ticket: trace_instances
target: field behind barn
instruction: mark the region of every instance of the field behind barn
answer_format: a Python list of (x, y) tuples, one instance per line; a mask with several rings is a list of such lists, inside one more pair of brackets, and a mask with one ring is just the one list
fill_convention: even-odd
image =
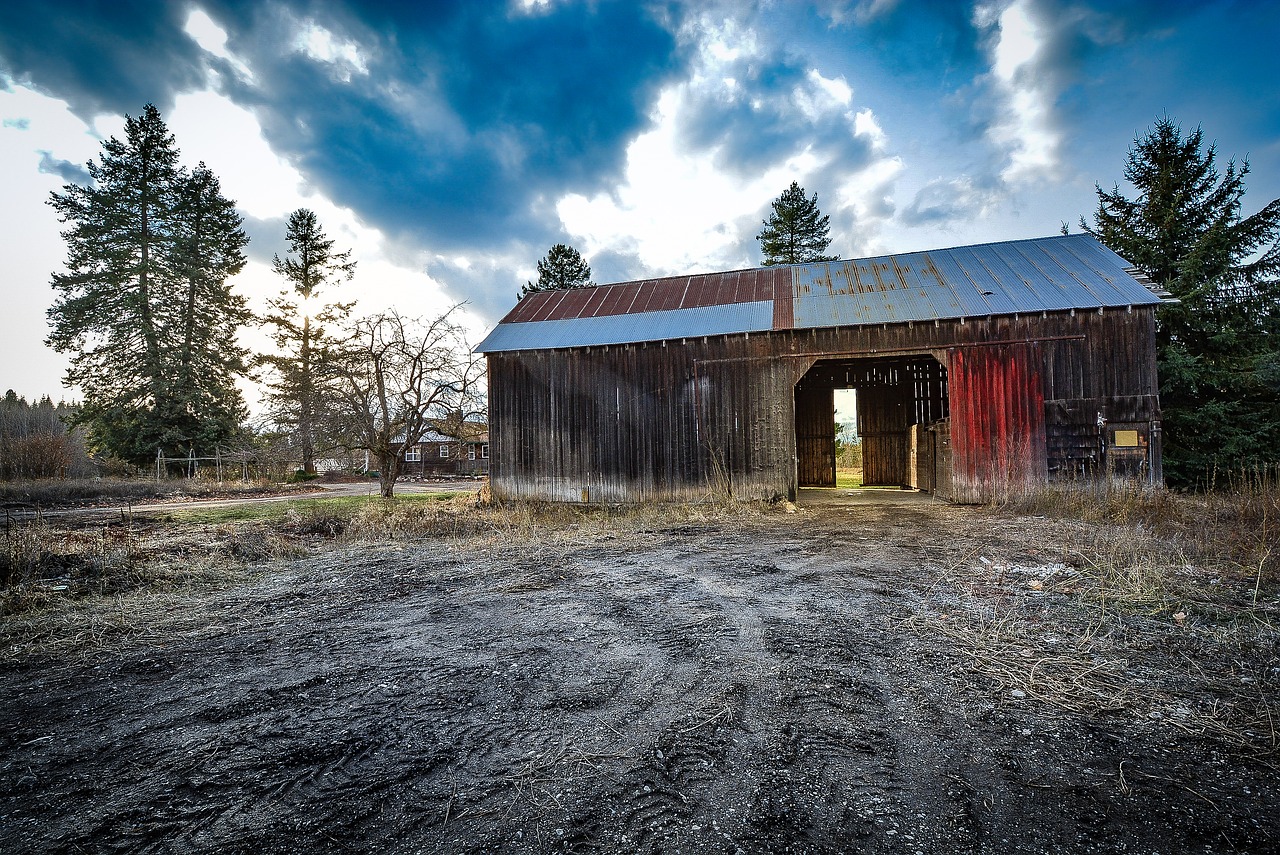
[(7, 586), (0, 601), (0, 851), (700, 852), (1256, 852), (1280, 849), (1275, 766), (1280, 756), (1280, 604), (1270, 550), (1276, 518), (1265, 490), (1230, 501), (1120, 492), (1039, 496), (1017, 508), (954, 507), (911, 494), (829, 492), (796, 508), (718, 503), (632, 509), (478, 505), (473, 494), (296, 502), (139, 516), (99, 515), (12, 525), (4, 534)]

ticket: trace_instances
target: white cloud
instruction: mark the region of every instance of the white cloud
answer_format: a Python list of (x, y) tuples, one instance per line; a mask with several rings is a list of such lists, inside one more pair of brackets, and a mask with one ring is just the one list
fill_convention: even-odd
[(516, 14), (529, 16), (541, 14), (544, 14), (550, 11), (552, 4), (551, 0), (514, 0), (510, 8), (512, 14)]
[(694, 155), (679, 149), (677, 124), (680, 95), (672, 90), (662, 95), (655, 116), (655, 129), (640, 136), (629, 146), (625, 182), (613, 192), (589, 198), (574, 193), (561, 199), (556, 208), (567, 230), (583, 240), (583, 252), (589, 257), (605, 250), (635, 255), (654, 274), (746, 266), (756, 262), (742, 257), (738, 245), (741, 228), (750, 226), (763, 201), (773, 198), (801, 163), (782, 163), (749, 182), (715, 167), (713, 151)]
[[(863, 168), (847, 177), (838, 188), (836, 210), (850, 214), (854, 228), (843, 236), (842, 246), (857, 255), (894, 251), (895, 247), (884, 245), (880, 238), (882, 227), (894, 215), (893, 195), (898, 181), (905, 169), (905, 162), (898, 156), (889, 156), (876, 159)], [(832, 252), (840, 251), (833, 239)]]
[[(0, 94), (0, 161), (7, 204), (0, 206), (0, 230), (23, 238), (9, 242), (0, 265), (5, 310), (0, 317), (0, 394), (8, 387), (29, 398), (45, 395), (62, 396), (61, 376), (69, 361), (42, 344), (47, 331), (45, 312), (55, 298), (48, 285), (50, 274), (63, 268), (65, 252), (56, 215), (45, 202), (50, 192), (60, 189), (62, 178), (39, 172), (40, 151), (80, 165), (101, 154), (99, 130), (110, 126), (117, 135), (124, 117), (99, 117), (91, 128), (69, 111), (66, 103), (15, 85)], [(236, 201), (241, 211), (261, 219), (283, 218), (298, 207), (311, 208), (339, 249), (350, 249), (358, 263), (355, 279), (332, 290), (332, 299), (358, 299), (357, 314), (394, 308), (409, 316), (435, 316), (452, 305), (443, 283), (428, 274), (426, 252), (406, 253), (391, 245), (380, 231), (365, 226), (352, 210), (338, 206), (308, 186), (298, 171), (270, 150), (252, 113), (209, 91), (181, 95), (165, 119), (182, 152), (182, 162), (189, 166), (203, 159), (219, 177), (224, 194)], [(232, 283), (260, 312), (283, 284), (267, 264), (251, 260)], [(264, 330), (250, 328), (242, 332), (243, 341), (256, 351), (271, 347)], [(482, 323), (473, 313), (462, 313), (461, 321), (477, 333)], [(246, 386), (247, 401), (256, 408), (257, 391)]]
[(368, 75), (367, 62), (359, 47), (355, 42), (341, 38), (312, 20), (308, 20), (301, 23), (294, 40), (294, 49), (316, 61), (330, 65), (333, 78), (348, 83), (354, 74)]
[(990, 50), (990, 79), (1001, 100), (1000, 117), (988, 130), (989, 138), (1006, 153), (1008, 160), (1001, 177), (1009, 183), (1022, 183), (1036, 179), (1057, 177), (1060, 167), (1061, 134), (1055, 124), (1052, 108), (1057, 92), (1051, 77), (1037, 73), (1037, 64), (1043, 45), (1043, 35), (1028, 12), (1027, 0), (1017, 0), (1003, 9), (989, 5), (979, 6), (974, 13), (974, 24), (983, 29), (996, 29)]
[(854, 129), (855, 135), (867, 139), (875, 151), (881, 151), (885, 149), (887, 142), (887, 138), (872, 111), (868, 108), (857, 112), (854, 118)]
[(301, 174), (288, 162), (274, 153), (264, 138), (257, 120), (249, 110), (237, 105), (225, 96), (209, 91), (178, 95), (174, 107), (165, 118), (181, 149), (184, 162), (192, 164), (203, 160), (219, 177), (224, 195), (235, 200), (239, 209), (249, 215), (262, 219), (282, 216), (306, 203), (305, 182)]
[(899, 5), (899, 0), (858, 0), (852, 4), (845, 0), (838, 0), (825, 8), (819, 5), (819, 13), (824, 15), (836, 26), (841, 26), (850, 20), (859, 25), (866, 25), (890, 12)]
[(183, 30), (204, 50), (210, 54), (227, 61), (246, 80), (253, 81), (253, 75), (250, 69), (237, 57), (231, 53), (227, 47), (227, 33), (203, 9), (193, 8), (189, 14)]
[(54, 158), (82, 164), (100, 152), (100, 139), (94, 131), (72, 113), (66, 103), (40, 94), (15, 83), (8, 91), (0, 88), (0, 186), (4, 186), (4, 204), (0, 206), (0, 232), (11, 236), (0, 259), (0, 287), (5, 307), (0, 317), (0, 394), (10, 388), (31, 400), (47, 394), (56, 399), (71, 394), (63, 391), (61, 379), (69, 360), (46, 346), (43, 341), (48, 332), (45, 311), (55, 298), (49, 285), (50, 275), (61, 268), (65, 253), (57, 216), (45, 200), (64, 183), (60, 177), (38, 171), (42, 150)]
[(992, 189), (978, 186), (970, 176), (964, 175), (955, 178), (936, 177), (919, 189), (903, 213), (904, 219), (912, 224), (933, 226), (940, 229), (950, 231), (959, 226), (970, 226), (975, 220), (987, 218), (994, 209), (999, 197)]

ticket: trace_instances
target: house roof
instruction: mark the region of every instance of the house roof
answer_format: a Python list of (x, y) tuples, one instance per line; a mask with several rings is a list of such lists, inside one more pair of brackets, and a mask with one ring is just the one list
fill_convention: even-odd
[[(429, 419), (427, 428), (420, 439), (419, 443), (430, 442), (456, 442), (460, 440), (472, 443), (488, 443), (488, 426), (486, 422), (465, 421), (460, 424), (447, 419)], [(393, 442), (403, 445), (405, 441), (405, 434), (401, 433), (394, 438)]]
[(480, 353), (659, 341), (699, 336), (858, 325), (1155, 304), (1161, 300), (1130, 274), (1130, 264), (1085, 233), (866, 258), (634, 281), (587, 288), (533, 293), (521, 300), (476, 349)]

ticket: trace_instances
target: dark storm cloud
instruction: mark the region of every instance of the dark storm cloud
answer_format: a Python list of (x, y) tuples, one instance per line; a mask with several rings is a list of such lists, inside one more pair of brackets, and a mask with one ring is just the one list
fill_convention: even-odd
[(65, 160), (54, 158), (49, 151), (41, 150), (38, 171), (45, 174), (58, 175), (64, 182), (88, 187), (92, 182), (91, 176), (83, 166)]
[[(192, 5), (136, 0), (130, 3), (82, 4), (53, 13), (30, 4), (0, 4), (0, 67), (16, 80), (68, 101), (83, 118), (103, 111), (136, 114), (146, 102), (168, 107), (177, 93), (204, 87), (211, 68), (225, 93), (255, 112), (273, 149), (296, 165), (314, 186), (386, 233), (473, 250), (515, 237), (544, 242), (559, 226), (530, 213), (543, 198), (599, 190), (618, 176), (629, 141), (642, 129), (658, 88), (682, 65), (673, 34), (659, 18), (667, 12), (628, 2), (560, 4), (525, 15), (494, 3), (348, 4), (211, 2), (197, 5), (228, 33), (228, 46), (252, 71), (243, 77), (232, 64), (206, 54), (182, 30)], [(355, 45), (368, 73), (347, 61), (323, 62), (298, 49), (300, 37), (312, 23)]]
[(274, 150), (292, 160), (317, 187), (391, 235), (413, 235), (460, 249), (490, 246), (497, 239), (549, 239), (559, 222), (531, 214), (541, 199), (570, 192), (592, 193), (619, 177), (627, 143), (642, 129), (657, 89), (679, 63), (672, 35), (642, 7), (625, 2), (553, 7), (544, 13), (512, 16), (493, 4), (455, 4), (425, 14), (411, 4), (351, 6), (317, 12), (314, 22), (357, 47), (368, 73), (349, 63), (324, 63), (281, 43), (280, 32), (296, 31), (302, 13), (281, 5), (210, 9), (211, 16), (229, 29), (229, 46), (253, 68), (254, 81), (226, 78), (227, 92), (254, 109)]
[(100, 113), (137, 115), (147, 102), (163, 110), (171, 105), (174, 94), (203, 85), (205, 71), (198, 46), (182, 31), (189, 9), (185, 4), (152, 0), (114, 0), (60, 4), (25, 2), (0, 2), (0, 70), (18, 82), (30, 83), (33, 88), (68, 101), (74, 112), (87, 120)]

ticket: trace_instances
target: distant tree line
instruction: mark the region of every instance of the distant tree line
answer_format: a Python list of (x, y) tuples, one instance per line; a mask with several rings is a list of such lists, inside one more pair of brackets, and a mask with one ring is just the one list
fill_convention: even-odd
[(83, 429), (71, 429), (67, 426), (76, 408), (64, 402), (54, 404), (47, 395), (34, 404), (9, 389), (0, 401), (0, 480), (91, 476), (98, 471), (86, 452)]

